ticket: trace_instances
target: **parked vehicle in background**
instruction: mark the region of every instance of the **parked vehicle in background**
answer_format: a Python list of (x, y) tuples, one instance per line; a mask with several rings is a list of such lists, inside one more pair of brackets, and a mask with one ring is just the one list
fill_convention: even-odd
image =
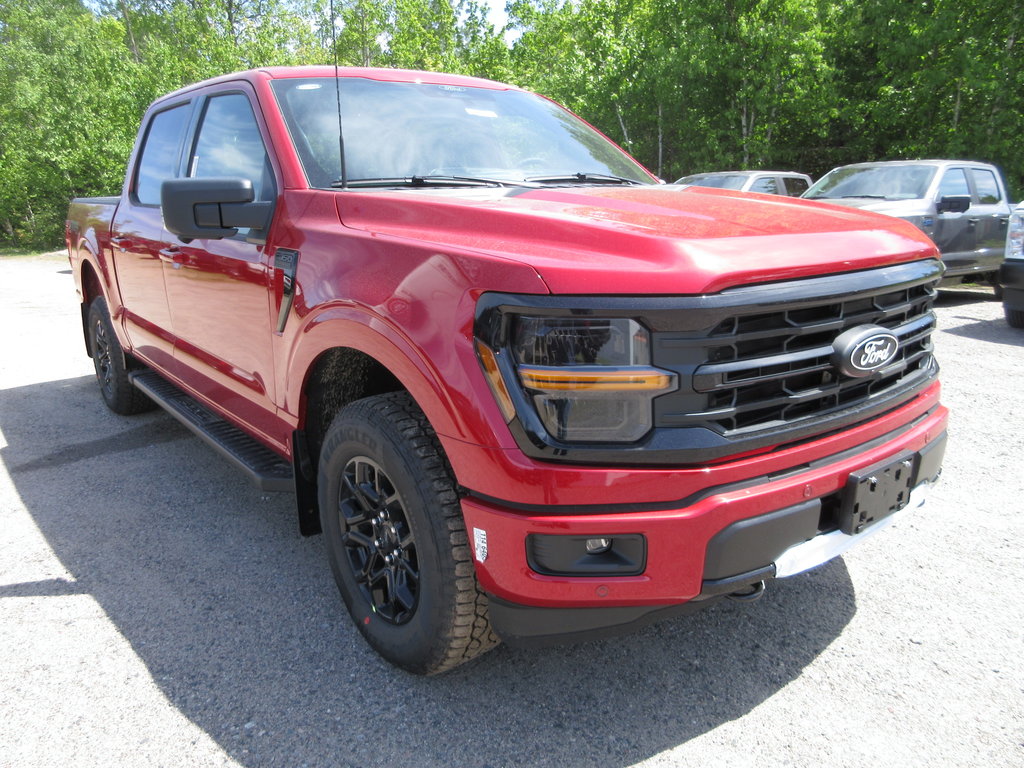
[(838, 204), (891, 215), (912, 222), (933, 240), (940, 250), (946, 269), (943, 285), (964, 282), (989, 282), (999, 294), (998, 273), (1003, 258), (1011, 206), (1001, 174), (995, 166), (979, 162), (955, 160), (923, 160), (862, 163), (837, 167), (817, 181), (802, 197), (808, 199)]
[(1000, 269), (999, 284), (1003, 291), (1003, 302), (1005, 315), (1009, 326), (1016, 328), (1024, 328), (1024, 201), (1011, 214), (1005, 249), (1005, 261)]
[(811, 178), (805, 174), (787, 171), (769, 171), (735, 171), (700, 173), (683, 177), (673, 183), (680, 185), (687, 185), (729, 189), (740, 191), (782, 195), (793, 197), (800, 197), (812, 184)]
[(499, 83), (466, 77), (385, 69), (265, 68), (206, 81), (158, 99), (145, 115), (120, 197), (73, 200), (65, 230), (86, 339), (104, 401), (116, 413), (131, 414), (158, 403), (269, 490), (294, 490), (301, 533), (321, 533), (338, 588), (360, 632), (383, 657), (415, 673), (442, 672), (491, 648), (499, 638), (528, 644), (621, 631), (731, 595), (755, 599), (770, 579), (794, 575), (842, 553), (916, 505), (940, 471), (947, 421), (931, 341), (935, 287), (943, 271), (935, 245), (913, 226), (887, 216), (701, 188), (669, 189), (606, 138), (548, 99)]

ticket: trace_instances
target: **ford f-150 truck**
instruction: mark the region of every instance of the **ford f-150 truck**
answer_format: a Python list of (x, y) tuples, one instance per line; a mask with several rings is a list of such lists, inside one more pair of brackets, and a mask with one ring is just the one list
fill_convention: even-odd
[(943, 268), (934, 245), (913, 225), (887, 216), (802, 201), (705, 188), (669, 189), (597, 131), (548, 99), (499, 82), (422, 72), (308, 66), (250, 71), (202, 82), (157, 100), (144, 116), (120, 197), (74, 200), (65, 230), (87, 345), (105, 404), (122, 415), (160, 404), (267, 489), (295, 491), (300, 532), (323, 533), (330, 567), (353, 620), (372, 647), (393, 663), (417, 673), (444, 672), (502, 640), (535, 645), (617, 632), (731, 596), (756, 598), (768, 580), (802, 572), (834, 557), (913, 507), (940, 472), (947, 423), (932, 352), (933, 299)]

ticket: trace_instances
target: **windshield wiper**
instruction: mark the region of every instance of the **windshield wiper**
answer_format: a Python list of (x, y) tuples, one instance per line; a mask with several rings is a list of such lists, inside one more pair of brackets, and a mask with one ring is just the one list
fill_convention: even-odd
[(538, 187), (538, 184), (525, 181), (466, 176), (444, 175), (414, 175), (405, 177), (392, 177), (349, 179), (344, 182), (340, 180), (330, 183), (333, 188), (408, 187), (446, 186), (451, 187)]
[(607, 174), (587, 172), (579, 172), (577, 173), (552, 175), (548, 176), (534, 176), (526, 177), (526, 181), (530, 182), (549, 183), (567, 182), (576, 183), (604, 183), (638, 185), (642, 185), (642, 182), (629, 178)]
[(862, 194), (858, 195), (843, 195), (841, 199), (878, 199), (885, 200), (888, 198), (884, 195), (877, 195)]

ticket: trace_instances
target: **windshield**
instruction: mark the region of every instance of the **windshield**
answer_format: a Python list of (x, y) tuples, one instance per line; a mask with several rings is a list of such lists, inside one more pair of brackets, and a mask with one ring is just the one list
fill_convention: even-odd
[(883, 166), (847, 167), (832, 170), (812, 186), (802, 197), (810, 199), (835, 198), (859, 198), (893, 200), (919, 199), (924, 198), (936, 170), (935, 166), (919, 165), (887, 165)]
[[(655, 183), (642, 168), (601, 135), (554, 103), (528, 92), (447, 85), (374, 81), (362, 78), (339, 78), (341, 113), (345, 151), (345, 181), (393, 181), (445, 177), (516, 181), (536, 179), (589, 183), (597, 173), (645, 184)], [(334, 187), (341, 178), (338, 104), (334, 78), (276, 79), (272, 86), (311, 187)]]
[(742, 189), (743, 185), (747, 178), (743, 175), (735, 174), (698, 174), (681, 178), (674, 183), (682, 185), (690, 185), (738, 190)]

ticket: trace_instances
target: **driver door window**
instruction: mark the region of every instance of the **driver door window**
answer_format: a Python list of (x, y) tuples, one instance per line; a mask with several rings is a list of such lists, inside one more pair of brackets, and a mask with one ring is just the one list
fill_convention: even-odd
[(952, 168), (945, 171), (940, 182), (938, 194), (939, 199), (949, 196), (970, 196), (970, 190), (967, 179), (965, 170), (961, 168)]
[(748, 191), (766, 194), (780, 194), (774, 177), (767, 176), (756, 179)]
[[(248, 98), (243, 93), (230, 93), (209, 98), (189, 163), (188, 176), (200, 178), (227, 177), (248, 179), (253, 183), (254, 201), (272, 202), (275, 198), (274, 178), (267, 152)], [(240, 230), (237, 236), (245, 238), (249, 230)]]

